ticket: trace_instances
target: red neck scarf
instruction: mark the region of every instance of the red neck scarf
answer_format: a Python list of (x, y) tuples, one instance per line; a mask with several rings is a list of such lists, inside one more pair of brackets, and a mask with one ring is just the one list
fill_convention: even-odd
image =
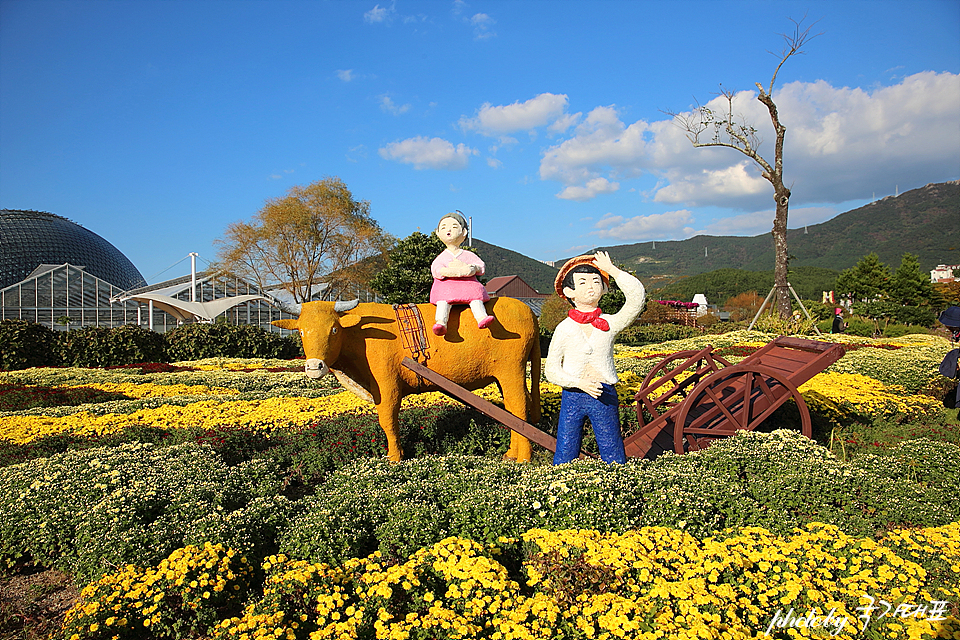
[(598, 308), (591, 312), (583, 312), (573, 308), (568, 311), (568, 317), (580, 324), (591, 324), (598, 329), (602, 331), (609, 331), (609, 326), (608, 322), (600, 317), (602, 310)]

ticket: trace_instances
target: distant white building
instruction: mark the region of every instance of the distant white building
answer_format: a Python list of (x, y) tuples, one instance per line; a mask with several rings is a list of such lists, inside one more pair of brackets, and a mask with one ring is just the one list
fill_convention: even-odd
[(938, 265), (935, 269), (931, 270), (931, 282), (937, 283), (940, 282), (952, 282), (956, 280), (953, 274), (954, 270), (960, 269), (960, 265)]
[(696, 294), (693, 298), (692, 302), (697, 303), (700, 305), (697, 309), (697, 317), (702, 316), (708, 314), (708, 302), (704, 294)]

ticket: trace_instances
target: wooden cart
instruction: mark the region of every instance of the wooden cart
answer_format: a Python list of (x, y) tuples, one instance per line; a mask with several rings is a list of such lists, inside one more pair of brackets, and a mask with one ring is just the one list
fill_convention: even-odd
[(671, 447), (678, 453), (702, 449), (715, 439), (732, 435), (739, 430), (753, 430), (791, 398), (796, 402), (800, 413), (802, 434), (812, 436), (810, 413), (797, 388), (844, 356), (844, 348), (838, 344), (796, 338), (782, 337), (769, 343), (739, 363), (734, 365), (713, 352), (712, 345), (700, 351), (684, 351), (673, 354), (662, 361), (649, 373), (635, 396), (639, 430), (624, 440), (627, 457), (644, 457)]
[[(844, 356), (842, 345), (803, 339), (781, 337), (769, 343), (739, 363), (734, 365), (713, 352), (712, 345), (698, 351), (679, 351), (661, 361), (646, 377), (635, 397), (640, 429), (624, 440), (626, 455), (630, 457), (647, 457), (671, 448), (678, 453), (702, 449), (715, 439), (733, 435), (739, 430), (753, 430), (792, 397), (800, 410), (802, 434), (812, 436), (810, 414), (797, 388)], [(440, 387), (443, 391), (482, 412), (551, 451), (557, 447), (555, 438), (472, 393), (415, 361), (405, 358), (402, 364)]]

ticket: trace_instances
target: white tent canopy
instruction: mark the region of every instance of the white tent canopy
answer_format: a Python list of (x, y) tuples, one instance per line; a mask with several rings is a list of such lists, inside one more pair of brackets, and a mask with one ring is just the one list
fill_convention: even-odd
[(194, 302), (181, 300), (167, 295), (153, 292), (143, 292), (124, 298), (148, 304), (152, 302), (154, 306), (168, 313), (183, 322), (190, 322), (196, 319), (212, 322), (219, 315), (233, 307), (253, 300), (261, 300), (274, 305), (273, 300), (261, 295), (244, 295), (221, 298), (206, 302)]

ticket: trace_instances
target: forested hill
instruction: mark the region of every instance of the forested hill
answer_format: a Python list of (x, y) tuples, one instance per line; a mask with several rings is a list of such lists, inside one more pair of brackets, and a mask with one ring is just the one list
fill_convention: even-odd
[[(940, 264), (960, 264), (960, 181), (933, 184), (876, 201), (865, 206), (839, 215), (824, 223), (788, 231), (787, 240), (791, 267), (807, 266), (841, 270), (854, 266), (860, 258), (871, 252), (876, 253), (882, 262), (896, 269), (904, 252), (917, 255), (922, 269), (929, 270)], [(641, 277), (668, 277), (687, 276), (726, 268), (760, 271), (772, 270), (774, 262), (773, 242), (769, 233), (754, 237), (700, 236), (681, 241), (632, 244), (597, 248), (610, 252), (615, 261), (625, 264)]]
[[(839, 271), (853, 266), (864, 256), (874, 251), (892, 270), (899, 266), (902, 254), (909, 252), (918, 255), (922, 270), (928, 271), (939, 264), (960, 264), (960, 181), (935, 184), (878, 200), (863, 207), (841, 214), (826, 222), (788, 231), (787, 237), (791, 268), (815, 267)], [(772, 271), (774, 263), (772, 236), (768, 233), (752, 237), (718, 236), (699, 236), (681, 241), (631, 244), (595, 248), (609, 251), (614, 260), (626, 265), (651, 286), (661, 286), (679, 278), (724, 269), (738, 269), (757, 272)], [(487, 267), (487, 279), (508, 275), (517, 275), (541, 293), (551, 293), (556, 269), (519, 253), (474, 238), (474, 245)]]

